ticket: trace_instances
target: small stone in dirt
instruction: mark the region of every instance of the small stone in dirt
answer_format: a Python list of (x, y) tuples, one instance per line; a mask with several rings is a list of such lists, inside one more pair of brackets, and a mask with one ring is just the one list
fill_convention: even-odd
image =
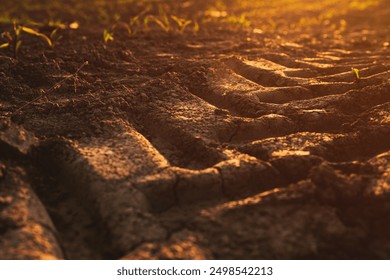
[(32, 147), (37, 144), (37, 139), (32, 133), (17, 125), (8, 120), (0, 120), (0, 151), (3, 153), (15, 153), (25, 155), (29, 153)]

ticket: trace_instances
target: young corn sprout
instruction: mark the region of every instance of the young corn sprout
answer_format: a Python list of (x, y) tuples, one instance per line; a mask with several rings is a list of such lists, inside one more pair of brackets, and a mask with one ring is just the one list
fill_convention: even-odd
[(113, 32), (109, 31), (108, 29), (104, 29), (103, 32), (103, 40), (106, 45), (109, 42), (114, 40), (114, 36)]
[(11, 48), (14, 58), (17, 58), (22, 42), (21, 38), (21, 27), (14, 22), (12, 31), (6, 31), (1, 34), (1, 36), (6, 42), (2, 44), (1, 44), (0, 48)]
[(11, 48), (14, 58), (17, 58), (23, 41), (22, 42), (21, 36), (22, 38), (22, 33), (24, 33), (38, 37), (45, 41), (45, 43), (47, 43), (50, 48), (53, 48), (53, 41), (49, 37), (42, 33), (38, 32), (38, 31), (26, 26), (19, 25), (15, 22), (14, 21), (12, 31), (6, 31), (1, 34), (1, 37), (7, 42), (0, 44), (0, 49), (7, 48)]
[(128, 25), (127, 24), (128, 28), (129, 35), (135, 35), (141, 27), (142, 17), (144, 20), (144, 24), (147, 17), (144, 16), (150, 11), (150, 7), (147, 7), (141, 12), (135, 16), (131, 18), (130, 19)]
[(49, 37), (51, 41), (51, 48), (54, 48), (59, 42), (59, 41), (64, 37), (60, 35), (58, 31), (61, 29), (58, 27), (56, 28), (50, 33)]
[(172, 15), (171, 18), (176, 24), (177, 26), (177, 30), (179, 34), (183, 33), (186, 28), (186, 27), (192, 23), (192, 20), (189, 20)]
[(33, 35), (39, 37), (45, 41), (51, 49), (53, 46), (52, 40), (49, 37), (44, 34), (37, 31), (31, 28), (23, 26), (20, 27), (22, 31), (31, 35)]
[(160, 28), (164, 30), (164, 32), (169, 33), (172, 29), (171, 22), (170, 24), (169, 17), (165, 14), (159, 17), (151, 16), (150, 19), (154, 21)]
[(356, 81), (360, 80), (359, 70), (356, 68), (351, 68), (352, 73), (354, 74), (355, 78)]

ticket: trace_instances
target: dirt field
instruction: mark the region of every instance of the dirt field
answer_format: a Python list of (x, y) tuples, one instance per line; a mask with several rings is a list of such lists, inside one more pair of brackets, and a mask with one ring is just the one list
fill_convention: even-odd
[[(27, 36), (16, 60), (9, 49), (0, 49), (0, 259), (348, 259), (390, 259), (390, 253), (390, 59), (390, 1), (332, 1), (282, 0), (277, 1), (225, 1), (226, 6), (195, 6), (186, 12), (207, 10), (210, 18), (197, 32), (191, 28), (182, 33), (151, 30), (130, 36), (122, 29), (115, 30), (114, 40), (105, 44), (102, 39), (102, 29), (85, 23), (77, 29), (62, 30), (62, 39), (54, 49), (47, 49), (41, 39)], [(6, 30), (11, 25), (3, 23), (0, 29)]]

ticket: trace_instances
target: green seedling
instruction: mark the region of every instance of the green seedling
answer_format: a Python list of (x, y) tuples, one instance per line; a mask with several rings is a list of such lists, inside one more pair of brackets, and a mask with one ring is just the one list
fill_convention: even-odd
[(172, 26), (168, 16), (163, 6), (159, 4), (158, 8), (159, 12), (159, 16), (150, 16), (150, 20), (154, 21), (164, 32), (168, 33), (172, 31)]
[(186, 28), (192, 23), (192, 20), (189, 20), (172, 15), (171, 18), (176, 24), (177, 26), (177, 30), (179, 34), (183, 33)]
[(51, 48), (54, 48), (59, 42), (59, 41), (64, 37), (60, 35), (58, 31), (59, 31), (60, 27), (55, 28), (52, 32), (51, 32), (49, 37), (51, 42)]
[(0, 48), (10, 48), (12, 49), (14, 58), (17, 58), (21, 47), (22, 43), (21, 37), (23, 32), (30, 35), (36, 36), (44, 40), (48, 45), (48, 46), (52, 48), (53, 46), (52, 40), (47, 36), (46, 35), (28, 27), (19, 25), (14, 22), (13, 26), (13, 30), (11, 32), (7, 31), (2, 33), (0, 36), (8, 42), (6, 42), (0, 45)]
[(129, 22), (125, 22), (121, 21), (119, 16), (115, 17), (114, 21), (116, 21), (110, 27), (103, 30), (103, 39), (105, 44), (106, 44), (111, 41), (114, 41), (114, 31), (118, 29), (118, 28), (122, 28), (126, 30), (130, 36), (135, 35), (142, 27), (142, 22), (144, 22), (144, 26), (147, 27), (147, 23), (145, 19), (147, 18), (148, 20), (148, 16), (145, 17), (145, 14), (149, 12), (150, 8), (147, 8), (135, 16), (131, 18), (130, 18)]
[[(144, 26), (148, 27), (148, 23), (151, 21), (157, 24), (164, 32), (169, 33), (173, 32), (181, 34), (185, 31), (187, 27), (193, 23), (193, 22), (194, 21), (183, 18), (179, 18), (179, 17), (173, 15), (169, 16), (165, 14), (157, 17), (151, 15), (144, 19)], [(194, 24), (194, 32), (198, 32), (199, 30), (199, 25), (196, 21)]]
[(200, 30), (200, 26), (198, 21), (196, 19), (194, 22), (193, 31), (194, 33), (198, 33)]
[(31, 35), (36, 36), (40, 38), (46, 42), (50, 48), (53, 48), (53, 44), (50, 38), (44, 34), (37, 31), (31, 28), (23, 26), (21, 26), (21, 30), (26, 33)]
[(145, 31), (149, 31), (150, 30), (149, 25), (150, 20), (150, 16), (145, 16), (143, 19), (142, 24), (143, 22), (143, 27)]
[(113, 32), (109, 31), (111, 30), (105, 29), (103, 31), (103, 40), (105, 44), (106, 44), (111, 41), (114, 41), (114, 36)]
[[(141, 27), (141, 22), (143, 22), (144, 26), (147, 26), (148, 17), (146, 16), (145, 18), (145, 14), (146, 14), (150, 11), (150, 7), (148, 7), (145, 9), (137, 15), (131, 18), (128, 24), (128, 29), (129, 35), (135, 35)], [(146, 19), (146, 24), (145, 22)]]
[(128, 29), (129, 35), (135, 35), (140, 27), (140, 15), (139, 17), (138, 15), (131, 18), (128, 24)]
[(49, 20), (49, 23), (48, 21), (47, 26), (58, 29), (66, 29), (68, 27), (67, 24), (64, 23), (60, 20)]
[(240, 28), (247, 28), (251, 26), (251, 22), (247, 19), (246, 15), (243, 14), (239, 16), (231, 16), (227, 18), (227, 22), (236, 26)]
[(163, 14), (165, 15), (163, 15), (159, 17), (151, 16), (151, 20), (152, 20), (162, 29), (167, 33), (169, 33), (171, 30), (171, 24), (167, 15)]
[(4, 43), (0, 45), (0, 49), (7, 48), (9, 47), (9, 43), (7, 42), (5, 43)]
[(1, 37), (7, 41), (1, 45), (1, 48), (11, 48), (13, 53), (14, 58), (17, 58), (22, 42), (21, 38), (21, 27), (19, 26), (14, 22), (12, 31), (6, 31), (1, 34)]
[(355, 78), (356, 81), (360, 80), (359, 70), (356, 68), (351, 68), (352, 73), (354, 74)]
[(123, 29), (127, 30), (129, 36), (135, 35), (141, 27), (140, 19), (138, 16), (134, 16), (136, 17), (131, 18), (129, 22), (128, 23), (124, 22), (118, 22), (111, 27), (112, 30), (119, 28), (123, 28)]

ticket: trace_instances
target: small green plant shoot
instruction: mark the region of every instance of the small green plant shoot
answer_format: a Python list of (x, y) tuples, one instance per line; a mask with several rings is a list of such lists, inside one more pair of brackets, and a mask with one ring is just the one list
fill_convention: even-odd
[(53, 48), (54, 46), (52, 41), (49, 37), (44, 34), (37, 31), (29, 27), (18, 25), (15, 21), (13, 24), (13, 30), (11, 31), (6, 31), (1, 34), (1, 37), (7, 41), (5, 43), (0, 44), (0, 49), (5, 48), (11, 48), (13, 53), (14, 58), (17, 58), (19, 53), (22, 42), (21, 38), (22, 36), (22, 32), (23, 32), (30, 35), (36, 36), (42, 39), (47, 43), (50, 48)]
[(352, 73), (354, 74), (355, 78), (356, 81), (360, 80), (359, 70), (356, 68), (351, 68)]
[(164, 32), (169, 33), (171, 30), (171, 26), (172, 28), (170, 21), (169, 22), (169, 17), (165, 14), (163, 15), (159, 16), (161, 17), (150, 16), (150, 19), (156, 23)]
[(60, 35), (58, 31), (59, 31), (60, 28), (58, 27), (56, 28), (51, 32), (49, 37), (51, 42), (51, 48), (54, 48), (59, 42), (59, 41), (64, 37)]
[(137, 15), (131, 18), (130, 18), (129, 22), (127, 26), (129, 34), (130, 35), (135, 35), (141, 27), (142, 17), (143, 19), (144, 25), (147, 25), (148, 16), (144, 16), (150, 11), (150, 8), (148, 7), (145, 9)]
[(191, 24), (192, 22), (192, 20), (188, 20), (184, 18), (180, 18), (176, 16), (172, 15), (171, 18), (177, 25), (177, 29), (179, 34), (183, 33), (187, 26)]
[(12, 31), (6, 31), (1, 34), (1, 37), (7, 41), (0, 46), (0, 48), (11, 48), (13, 53), (14, 58), (17, 58), (22, 42), (21, 38), (21, 27), (19, 26), (14, 22)]
[(53, 46), (52, 40), (49, 37), (44, 34), (37, 31), (31, 28), (24, 26), (20, 26), (21, 30), (22, 31), (28, 34), (42, 38), (48, 45), (51, 49)]
[(113, 32), (109, 31), (108, 29), (104, 29), (103, 32), (103, 40), (105, 44), (106, 44), (111, 41), (114, 41), (114, 36)]

